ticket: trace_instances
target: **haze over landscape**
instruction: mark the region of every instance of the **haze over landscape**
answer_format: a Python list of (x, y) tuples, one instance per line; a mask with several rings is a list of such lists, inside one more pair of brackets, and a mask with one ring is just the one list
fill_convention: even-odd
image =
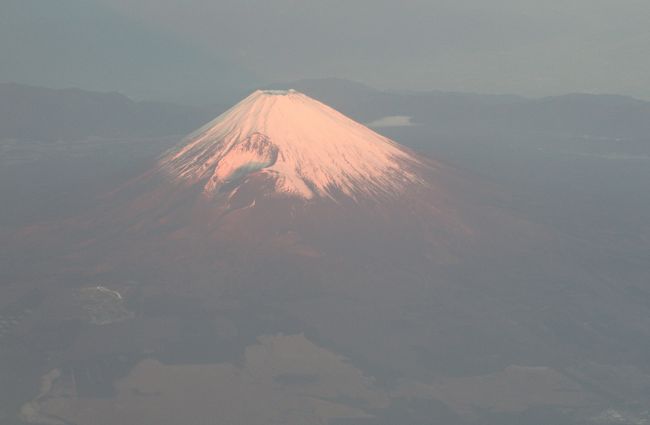
[(543, 2), (536, 0), (413, 0), (399, 3), (391, 0), (315, 1), (276, 0), (272, 1), (146, 0), (4, 0), (0, 17), (0, 82), (13, 82), (58, 88), (75, 87), (104, 91), (117, 91), (141, 100), (171, 100), (181, 102), (217, 102), (219, 96), (230, 96), (231, 104), (238, 100), (232, 91), (238, 89), (306, 78), (338, 77), (351, 79), (384, 89), (419, 91), (437, 90), (489, 93), (509, 93), (538, 97), (576, 92), (625, 94), (650, 100), (650, 35), (647, 30), (650, 5), (644, 0), (550, 0)]
[(385, 425), (642, 425), (650, 423), (650, 108), (647, 18), (650, 7), (642, 1), (425, 1), (268, 1), (5, 1), (0, 9), (0, 339), (0, 425), (284, 424)]

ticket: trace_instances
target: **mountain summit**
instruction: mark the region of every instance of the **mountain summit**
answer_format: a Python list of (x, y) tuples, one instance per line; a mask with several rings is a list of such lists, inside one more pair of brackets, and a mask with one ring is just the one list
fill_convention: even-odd
[(294, 90), (258, 90), (218, 117), (189, 136), (184, 143), (164, 156), (161, 161), (161, 167), (176, 180), (191, 184), (202, 183), (205, 195), (213, 196), (220, 192), (235, 190), (250, 177), (259, 177), (272, 183), (270, 187), (275, 194), (305, 199), (320, 198), (336, 198), (343, 195), (353, 199), (395, 197), (410, 183), (422, 183), (415, 170), (423, 165), (422, 161), (397, 144), (314, 99)]

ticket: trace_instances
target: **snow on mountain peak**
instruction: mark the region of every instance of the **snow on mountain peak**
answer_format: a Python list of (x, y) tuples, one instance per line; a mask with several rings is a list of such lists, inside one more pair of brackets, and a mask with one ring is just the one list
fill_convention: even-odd
[(275, 89), (275, 90), (270, 89), (268, 90), (259, 90), (265, 95), (273, 95), (280, 96), (292, 94), (297, 93), (296, 90), (292, 89), (284, 90), (279, 90)]
[(294, 90), (258, 90), (224, 113), (186, 138), (183, 144), (167, 153), (161, 160), (160, 166), (176, 180), (190, 184), (201, 183), (205, 194), (212, 195), (245, 182), (250, 175), (257, 174), (272, 179), (277, 194), (309, 199), (316, 197), (333, 197), (342, 194), (356, 199), (360, 197), (377, 198), (398, 194), (408, 184), (421, 182), (413, 170), (420, 161), (398, 145), (318, 101)]

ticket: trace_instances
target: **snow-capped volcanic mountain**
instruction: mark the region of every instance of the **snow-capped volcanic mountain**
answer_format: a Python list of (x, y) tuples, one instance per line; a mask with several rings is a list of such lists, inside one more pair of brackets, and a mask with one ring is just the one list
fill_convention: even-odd
[(185, 143), (165, 156), (161, 162), (162, 168), (175, 179), (190, 184), (202, 182), (204, 194), (211, 196), (226, 189), (231, 190), (249, 175), (256, 174), (272, 181), (273, 190), (276, 194), (305, 199), (320, 197), (334, 198), (340, 195), (369, 198), (396, 197), (408, 184), (425, 182), (414, 172), (413, 167), (422, 166), (422, 162), (393, 142), (310, 97), (296, 91), (258, 90), (229, 110), (188, 137)]
[[(647, 339), (650, 321), (636, 291), (629, 296), (585, 267), (591, 263), (573, 247), (580, 244), (520, 217), (499, 189), (440, 161), (421, 157), (315, 100), (294, 91), (257, 91), (159, 157), (149, 170), (102, 198), (95, 209), (46, 229), (29, 228), (18, 239), (31, 245), (14, 257), (48, 298), (45, 312), (59, 311), (60, 330), (44, 323), (30, 342), (57, 341), (55, 356), (68, 364), (85, 364), (87, 352), (104, 360), (106, 352), (148, 358), (158, 356), (163, 364), (239, 363), (259, 335), (299, 335), (342, 355), (366, 376), (377, 378), (387, 397), (382, 409), (366, 408), (364, 399), (340, 394), (328, 379), (348, 383), (348, 377), (323, 368), (327, 393), (313, 393), (312, 369), (298, 369), (296, 374), (271, 375), (274, 364), (254, 363), (252, 373), (235, 371), (223, 384), (235, 388), (239, 382), (263, 383), (273, 395), (287, 385), (314, 400), (350, 404), (350, 408), (366, 409), (361, 417), (366, 424), (397, 423), (414, 399), (422, 420), (399, 423), (423, 423), (444, 413), (442, 423), (463, 424), (539, 422), (505, 416), (499, 410), (522, 412), (556, 404), (564, 410), (570, 402), (581, 408), (604, 393), (599, 384), (582, 387), (583, 372), (593, 370), (598, 382), (607, 370), (596, 364), (648, 363)], [(70, 326), (70, 299), (78, 299), (78, 287), (125, 289), (124, 304), (135, 309), (127, 324), (113, 323), (101, 329)], [(158, 396), (158, 389), (137, 391), (125, 385), (136, 406)], [(74, 345), (67, 344), (70, 327), (83, 331)], [(297, 423), (325, 423), (302, 415)], [(301, 353), (282, 362), (301, 364)], [(475, 414), (488, 412), (490, 421), (480, 422)], [(292, 423), (260, 419), (260, 423)], [(256, 377), (269, 373), (267, 382)], [(501, 398), (501, 388), (511, 389)]]
[[(245, 250), (268, 248), (275, 253), (279, 252), (339, 255), (342, 251), (356, 247), (355, 255), (387, 255), (387, 249), (401, 254), (412, 251), (438, 262), (449, 260), (460, 244), (474, 244), (477, 231), (475, 222), (499, 214), (495, 210), (477, 205), (473, 192), (482, 193), (475, 180), (440, 162), (422, 157), (316, 100), (293, 90), (258, 90), (215, 119), (194, 132), (159, 158), (157, 166), (111, 197), (112, 209), (109, 220), (121, 220), (109, 227), (124, 229), (127, 222), (129, 236), (151, 241), (152, 246), (158, 246), (161, 238), (183, 241), (187, 246), (177, 252), (188, 255), (203, 241), (209, 246), (228, 247), (243, 246)], [(211, 250), (198, 249), (198, 257)]]
[[(96, 268), (155, 282), (152, 291), (167, 294), (198, 294), (208, 309), (224, 301), (280, 304), (278, 308), (308, 328), (378, 365), (416, 374), (425, 370), (414, 360), (394, 363), (394, 358), (408, 358), (423, 336), (419, 331), (402, 332), (387, 340), (383, 334), (408, 306), (417, 305), (429, 297), (452, 302), (462, 288), (451, 283), (451, 274), (482, 273), (486, 258), (524, 254), (530, 228), (499, 207), (499, 192), (447, 164), (418, 155), (304, 94), (290, 91), (257, 91), (162, 155), (154, 168), (107, 197), (106, 209), (91, 217), (86, 229), (101, 236), (81, 245), (78, 262), (88, 264), (101, 259)], [(355, 323), (355, 332), (342, 332), (343, 323)], [(369, 351), (362, 334), (376, 342)], [(356, 300), (352, 309), (341, 300)], [(474, 300), (461, 308), (474, 309)]]

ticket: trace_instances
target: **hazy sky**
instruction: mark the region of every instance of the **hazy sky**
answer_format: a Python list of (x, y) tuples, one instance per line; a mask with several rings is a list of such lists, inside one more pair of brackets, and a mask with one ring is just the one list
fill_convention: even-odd
[[(449, 90), (520, 94), (536, 96), (579, 91), (621, 93), (650, 99), (650, 1), (646, 0), (232, 0), (1, 0), (13, 6), (13, 14), (23, 13), (23, 24), (0, 30), (5, 40), (0, 45), (2, 57), (20, 57), (10, 71), (0, 70), (0, 80), (27, 78), (21, 70), (29, 61), (35, 68), (27, 73), (31, 83), (54, 84), (65, 65), (42, 77), (45, 60), (38, 60), (43, 50), (53, 50), (47, 32), (41, 31), (42, 40), (29, 36), (44, 18), (56, 26), (57, 15), (74, 34), (64, 41), (73, 44), (65, 58), (71, 68), (77, 60), (91, 73), (93, 61), (104, 61), (101, 50), (117, 51), (111, 61), (119, 61), (119, 77), (104, 79), (102, 88), (133, 92), (141, 81), (152, 87), (141, 90), (140, 96), (178, 96), (185, 84), (173, 78), (179, 68), (192, 68), (192, 91), (214, 79), (214, 85), (250, 84), (320, 77), (341, 77), (361, 81), (381, 88), (415, 90)], [(116, 34), (113, 46), (110, 36), (103, 36), (96, 56), (86, 54), (93, 46), (76, 47), (75, 36), (94, 40), (97, 23), (114, 27), (117, 34), (127, 27), (127, 36)], [(77, 69), (64, 82), (72, 86), (78, 77), (81, 85), (101, 86)], [(59, 9), (40, 20), (28, 18), (53, 6)], [(90, 10), (86, 15), (63, 19), (76, 7)], [(11, 37), (11, 31), (22, 33), (21, 37)], [(86, 55), (76, 55), (75, 47)], [(122, 60), (121, 49), (128, 50)]]

